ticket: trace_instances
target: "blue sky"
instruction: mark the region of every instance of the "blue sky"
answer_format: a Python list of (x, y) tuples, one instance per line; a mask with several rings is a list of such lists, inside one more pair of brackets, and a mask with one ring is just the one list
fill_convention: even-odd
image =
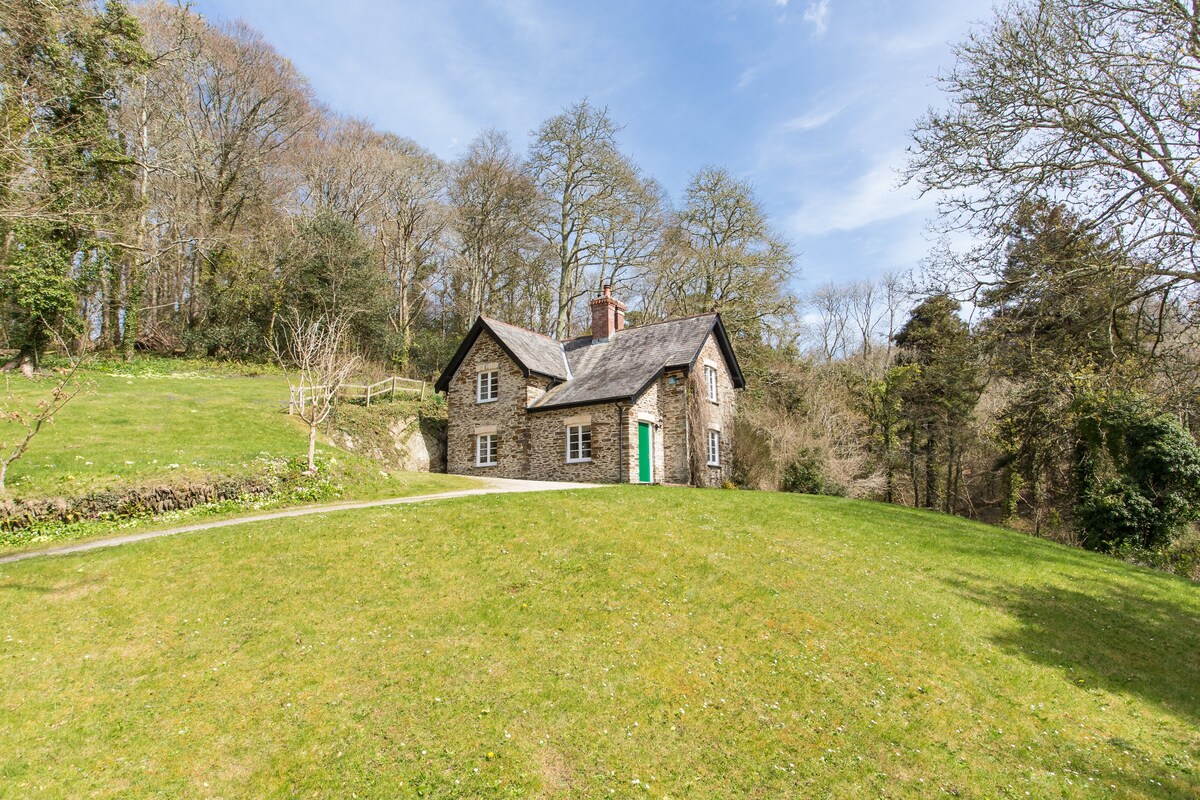
[(623, 127), (622, 148), (677, 199), (693, 171), (706, 164), (722, 165), (754, 185), (776, 228), (796, 246), (802, 275), (797, 289), (914, 268), (932, 245), (925, 224), (933, 212), (932, 200), (895, 186), (913, 121), (930, 105), (941, 103), (933, 76), (952, 65), (950, 44), (961, 40), (972, 24), (990, 16), (991, 0), (603, 0), (596, 2), (421, 0), (199, 0), (194, 7), (211, 19), (244, 18), (308, 76), (321, 100), (339, 113), (367, 118), (379, 127), (413, 139), (445, 159), (453, 159), (482, 128), (495, 127), (508, 132), (520, 150), (541, 121), (585, 96), (605, 107)]

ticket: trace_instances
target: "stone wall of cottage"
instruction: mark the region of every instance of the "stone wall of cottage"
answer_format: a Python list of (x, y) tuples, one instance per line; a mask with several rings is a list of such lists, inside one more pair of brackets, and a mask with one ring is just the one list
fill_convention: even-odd
[[(484, 330), (480, 335), (450, 381), (447, 393), (448, 415), (447, 438), (447, 471), (453, 474), (474, 475), (484, 477), (527, 478), (530, 470), (530, 444), (527, 405), (545, 393), (550, 380), (535, 376), (525, 377), (522, 371), (507, 355), (488, 331)], [(476, 434), (482, 430), (494, 427), (497, 435), (497, 465), (488, 467), (476, 467)], [(498, 399), (494, 402), (476, 403), (476, 386), (477, 374), (493, 363), (499, 373)]]
[(688, 402), (688, 376), (686, 370), (680, 369), (667, 372), (660, 380), (658, 396), (658, 412), (662, 423), (663, 467), (662, 482), (677, 484), (690, 484), (687, 414)]
[[(539, 480), (603, 483), (621, 482), (620, 469), (621, 429), (618, 407), (612, 403), (571, 408), (540, 411), (529, 414), (530, 443), (529, 478)], [(569, 425), (591, 425), (591, 462), (567, 463), (567, 429)]]
[[(728, 367), (714, 335), (710, 333), (695, 364), (691, 384), (694, 396), (692, 405), (694, 423), (692, 433), (693, 463), (696, 474), (693, 482), (700, 486), (719, 487), (731, 477), (732, 445), (737, 396)], [(717, 430), (720, 434), (720, 467), (711, 467), (707, 465), (708, 430)], [(716, 367), (718, 389), (716, 402), (709, 401), (704, 366)]]
[(651, 422), (652, 440), (652, 483), (664, 483), (664, 430), (663, 419), (659, 411), (660, 385), (661, 381), (655, 381), (633, 405), (626, 409), (625, 438), (627, 444), (624, 461), (624, 474), (626, 482), (639, 483), (639, 455), (638, 422)]
[[(649, 421), (653, 428), (653, 482), (720, 486), (730, 478), (733, 433), (737, 393), (716, 339), (710, 334), (691, 373), (680, 369), (663, 374), (630, 408), (607, 404), (529, 413), (525, 410), (548, 390), (551, 380), (524, 374), (485, 329), (457, 370), (448, 389), (447, 471), (453, 474), (589, 482), (639, 482), (638, 421)], [(581, 425), (586, 418), (592, 427), (592, 461), (568, 464), (566, 460), (566, 431), (568, 420)], [(475, 437), (478, 432), (494, 427), (498, 438), (496, 467), (476, 467)], [(476, 376), (485, 366), (494, 364), (499, 374), (498, 400), (486, 403), (476, 403)], [(707, 431), (718, 430), (721, 437), (720, 467), (707, 466)], [(703, 367), (710, 365), (718, 370), (718, 402), (709, 401)]]

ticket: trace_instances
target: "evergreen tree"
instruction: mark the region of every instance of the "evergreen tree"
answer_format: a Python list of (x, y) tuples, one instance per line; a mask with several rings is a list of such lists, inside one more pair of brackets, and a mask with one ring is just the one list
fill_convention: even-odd
[(952, 512), (956, 510), (961, 471), (965, 422), (971, 414), (982, 388), (976, 345), (968, 326), (958, 315), (960, 303), (945, 295), (935, 295), (920, 301), (894, 340), (901, 349), (899, 364), (914, 367), (914, 377), (902, 393), (902, 411), (909, 438), (909, 460), (914, 504)]

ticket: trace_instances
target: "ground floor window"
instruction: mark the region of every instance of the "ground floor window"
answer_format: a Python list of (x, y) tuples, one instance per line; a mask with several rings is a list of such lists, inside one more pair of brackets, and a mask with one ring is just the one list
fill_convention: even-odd
[(715, 430), (708, 431), (707, 448), (708, 465), (720, 467), (720, 432)]
[(590, 425), (567, 426), (567, 446), (566, 459), (568, 463), (592, 461), (591, 441), (591, 430)]
[(476, 436), (476, 466), (494, 466), (497, 462), (497, 438), (496, 434), (481, 434)]

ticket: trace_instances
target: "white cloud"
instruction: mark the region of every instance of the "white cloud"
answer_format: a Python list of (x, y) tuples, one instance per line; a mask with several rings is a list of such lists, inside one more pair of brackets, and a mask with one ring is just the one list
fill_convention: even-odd
[(837, 232), (854, 231), (875, 223), (911, 214), (928, 212), (933, 206), (931, 198), (919, 199), (912, 187), (897, 187), (898, 178), (896, 170), (903, 164), (904, 150), (896, 150), (876, 162), (871, 168), (849, 184), (840, 188), (835, 185), (824, 186), (805, 200), (800, 209), (791, 215), (789, 229), (799, 236), (819, 236)]
[(755, 65), (744, 69), (740, 75), (737, 83), (734, 88), (735, 91), (741, 91), (751, 84), (758, 76), (762, 69), (761, 65)]
[(838, 107), (825, 109), (819, 109), (807, 112), (782, 123), (781, 129), (786, 132), (799, 132), (815, 130), (824, 126), (838, 116), (847, 107), (843, 105)]
[(828, 22), (830, 14), (830, 0), (818, 0), (818, 2), (810, 2), (803, 13), (803, 20), (813, 25), (814, 33), (819, 36), (824, 34), (828, 28)]

